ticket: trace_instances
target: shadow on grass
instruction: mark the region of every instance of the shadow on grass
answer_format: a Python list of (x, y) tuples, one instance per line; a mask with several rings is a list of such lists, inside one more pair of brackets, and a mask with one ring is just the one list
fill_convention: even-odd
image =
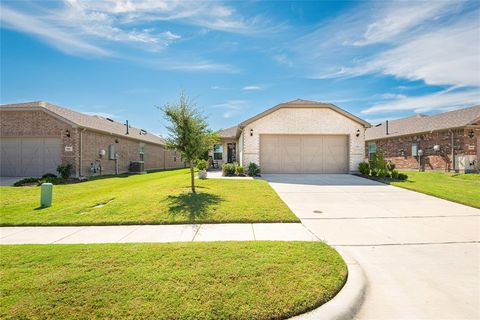
[(219, 204), (224, 199), (219, 196), (208, 193), (193, 193), (189, 192), (178, 195), (173, 196), (173, 195), (167, 197), (167, 201), (169, 202), (169, 214), (173, 216), (174, 218), (180, 216), (186, 217), (190, 220), (204, 219), (208, 216), (209, 210), (212, 206)]

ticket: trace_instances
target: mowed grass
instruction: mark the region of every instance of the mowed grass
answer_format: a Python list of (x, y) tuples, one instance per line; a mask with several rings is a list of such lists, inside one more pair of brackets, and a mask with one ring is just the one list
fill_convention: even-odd
[(190, 193), (190, 177), (187, 169), (160, 172), (143, 175), (120, 176), (94, 180), (82, 183), (66, 185), (56, 185), (53, 189), (53, 206), (43, 209), (39, 208), (40, 187), (0, 187), (0, 225), (97, 225), (120, 224), (162, 224), (195, 223), (260, 222), (298, 222), (298, 219), (264, 180), (236, 180), (218, 179), (196, 180), (197, 194)]
[(332, 298), (341, 288), (346, 280), (347, 270), (345, 263), (335, 250), (320, 242), (212, 242), (208, 243), (63, 245), (18, 245), (1, 247), (0, 272), (0, 318), (33, 319), (93, 319), (283, 319), (316, 308)]
[(400, 187), (420, 192), (473, 207), (480, 208), (480, 174), (454, 174), (439, 172), (423, 172), (405, 171), (404, 173), (408, 174), (408, 180), (403, 182), (391, 182), (390, 184)]

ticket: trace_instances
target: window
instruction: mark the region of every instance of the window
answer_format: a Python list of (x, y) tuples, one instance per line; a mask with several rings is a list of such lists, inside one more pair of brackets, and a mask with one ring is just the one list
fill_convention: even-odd
[(373, 160), (374, 155), (376, 154), (377, 148), (376, 143), (374, 142), (368, 142), (368, 158), (369, 160)]
[(412, 143), (411, 150), (411, 152), (412, 156), (418, 156), (418, 147), (417, 143)]
[(144, 151), (145, 145), (144, 143), (140, 143), (140, 149), (139, 153), (140, 157), (140, 161), (144, 161)]
[(173, 161), (176, 162), (177, 156), (176, 150), (174, 150), (174, 156)]
[(214, 160), (222, 160), (223, 158), (223, 145), (221, 144), (215, 144), (214, 147)]

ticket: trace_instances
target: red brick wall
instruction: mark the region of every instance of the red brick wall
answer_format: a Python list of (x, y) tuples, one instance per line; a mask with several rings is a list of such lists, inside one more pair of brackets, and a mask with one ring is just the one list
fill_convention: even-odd
[[(80, 136), (82, 136), (82, 154), (81, 175), (88, 176), (92, 174), (90, 170), (91, 164), (99, 160), (102, 167), (102, 174), (115, 174), (115, 160), (109, 160), (108, 149), (110, 144), (114, 144), (119, 157), (119, 173), (128, 172), (130, 161), (140, 161), (140, 141), (88, 130), (81, 131), (43, 111), (29, 110), (22, 111), (2, 110), (0, 114), (0, 136), (9, 137), (57, 137), (62, 139), (62, 164), (70, 163), (74, 168), (75, 175), (80, 174)], [(145, 169), (167, 169), (185, 167), (180, 157), (176, 157), (174, 151), (166, 150), (160, 145), (144, 142), (145, 146), (144, 151)], [(103, 149), (107, 153), (101, 158), (98, 152)], [(72, 151), (65, 151), (65, 147), (72, 147)], [(69, 130), (70, 137), (67, 136), (66, 130)], [(114, 143), (117, 138), (118, 143)]]
[[(451, 146), (451, 136), (448, 130), (444, 131), (384, 139), (376, 140), (377, 150), (383, 150), (386, 159), (392, 161), (398, 169), (419, 169), (418, 157), (413, 157), (411, 151), (412, 143), (417, 143), (418, 150), (423, 150), (424, 154), (421, 158), (421, 168), (424, 170), (451, 170), (452, 166), (451, 155), (452, 151)], [(477, 140), (480, 135), (480, 129), (474, 129), (475, 136), (469, 139), (468, 134), (472, 129), (458, 129), (452, 130), (454, 134), (454, 155), (477, 155)], [(432, 149), (434, 145), (440, 145), (440, 151), (436, 152)], [(366, 155), (368, 155), (368, 143), (366, 143)]]
[[(102, 174), (115, 174), (115, 160), (110, 160), (108, 152), (111, 144), (115, 145), (115, 151), (118, 155), (119, 173), (128, 172), (131, 161), (140, 161), (140, 143), (144, 143), (144, 158), (146, 170), (157, 169), (162, 169), (179, 168), (184, 166), (179, 157), (174, 160), (174, 152), (169, 150), (165, 150), (162, 146), (121, 137), (95, 132), (87, 129), (82, 135), (82, 175), (88, 176), (93, 174), (90, 169), (92, 163), (100, 163), (102, 170)], [(100, 150), (105, 150), (105, 156), (99, 156)], [(118, 143), (115, 142), (117, 139)]]
[[(0, 110), (0, 136), (5, 137), (42, 137), (61, 138), (63, 143), (62, 148), (61, 161), (65, 164), (70, 163), (74, 168), (75, 173), (79, 165), (78, 156), (78, 136), (77, 131), (68, 124), (60, 120), (41, 110), (33, 111)], [(73, 146), (73, 152), (65, 152), (65, 146)], [(70, 137), (67, 137), (66, 130), (70, 131)]]

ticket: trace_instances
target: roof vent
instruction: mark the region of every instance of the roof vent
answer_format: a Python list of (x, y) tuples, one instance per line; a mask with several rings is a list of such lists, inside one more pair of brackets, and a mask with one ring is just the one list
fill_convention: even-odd
[(143, 129), (140, 129), (140, 130), (139, 134), (142, 135), (146, 135), (147, 133), (147, 131)]
[(106, 117), (108, 118), (105, 119), (111, 122), (114, 122), (114, 120), (110, 118)]

